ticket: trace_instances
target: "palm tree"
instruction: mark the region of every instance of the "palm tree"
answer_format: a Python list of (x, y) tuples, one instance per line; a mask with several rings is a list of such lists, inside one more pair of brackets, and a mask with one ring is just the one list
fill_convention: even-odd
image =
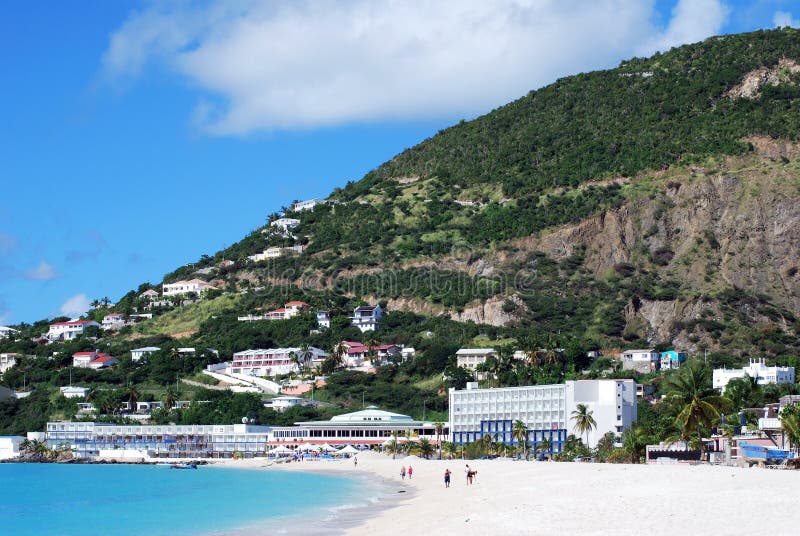
[(442, 447), (441, 436), (443, 432), (445, 424), (442, 422), (435, 422), (434, 425), (436, 431), (439, 455), (439, 459), (442, 460)]
[(782, 409), (779, 415), (784, 436), (789, 440), (790, 447), (796, 452), (800, 449), (800, 404), (794, 403), (786, 406)]
[(434, 448), (430, 442), (427, 438), (422, 438), (417, 445), (417, 450), (421, 456), (427, 459), (435, 452)]
[(645, 456), (645, 448), (649, 441), (649, 437), (645, 428), (641, 426), (634, 426), (623, 433), (622, 437), (623, 447), (630, 456), (633, 463), (638, 463)]
[(458, 446), (452, 442), (445, 442), (443, 446), (441, 447), (450, 459), (455, 458), (458, 450)]
[(487, 433), (481, 439), (481, 441), (484, 446), (486, 450), (487, 454), (491, 455), (493, 453), (494, 443), (494, 439), (491, 434)]
[(130, 384), (126, 390), (125, 395), (130, 405), (131, 411), (136, 411), (136, 405), (139, 400), (140, 394), (136, 387)]
[(338, 342), (340, 343), (335, 344), (333, 348), (330, 356), (334, 364), (334, 368), (341, 368), (345, 362), (344, 357), (347, 353), (347, 348), (342, 342)]
[(380, 346), (380, 342), (374, 337), (370, 337), (367, 341), (366, 344), (368, 348), (369, 359), (371, 364), (375, 366), (378, 360), (377, 355), (376, 349)]
[(680, 369), (678, 373), (669, 377), (666, 382), (667, 394), (666, 399), (678, 413), (675, 419), (675, 423), (681, 431), (681, 437), (685, 442), (694, 436), (699, 443), (702, 451), (702, 435), (704, 429), (720, 421), (720, 411), (726, 411), (731, 409), (733, 404), (728, 398), (717, 395), (711, 386), (710, 371), (703, 363), (696, 362)]
[(596, 429), (597, 425), (595, 420), (593, 417), (593, 411), (588, 408), (585, 404), (577, 404), (576, 409), (572, 413), (572, 420), (576, 422), (573, 430), (577, 431), (580, 435), (586, 434), (586, 443), (588, 447), (588, 436), (592, 429)]
[(520, 420), (515, 420), (512, 426), (512, 440), (516, 441), (521, 448), (526, 459), (527, 459), (527, 451), (528, 429), (524, 422)]
[(169, 411), (175, 406), (177, 395), (174, 389), (170, 386), (166, 389), (164, 401), (166, 410)]
[(398, 451), (398, 434), (397, 430), (393, 430), (391, 434), (391, 440), (387, 448), (392, 452), (392, 459), (395, 459), (396, 455)]
[(298, 351), (296, 352), (299, 359), (299, 366), (301, 371), (305, 369), (310, 363), (312, 359), (313, 353), (310, 348), (309, 344), (305, 343), (300, 346)]
[(537, 444), (536, 449), (538, 454), (548, 453), (552, 454), (552, 446), (550, 440), (545, 437)]

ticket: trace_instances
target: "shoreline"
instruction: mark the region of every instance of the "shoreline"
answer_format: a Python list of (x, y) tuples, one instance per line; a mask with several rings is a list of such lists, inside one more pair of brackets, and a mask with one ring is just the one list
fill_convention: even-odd
[[(350, 536), (403, 534), (423, 529), (444, 534), (534, 534), (557, 533), (611, 536), (648, 534), (657, 535), (713, 533), (717, 535), (735, 535), (768, 530), (773, 535), (795, 535), (800, 518), (794, 499), (800, 494), (800, 472), (718, 466), (605, 464), (500, 460), (425, 460), (413, 456), (395, 459), (379, 453), (365, 452), (359, 455), (358, 474), (387, 483), (390, 491), (405, 491), (402, 498), (387, 497), (380, 507), (371, 507), (346, 517), (335, 516), (320, 535), (343, 534)], [(301, 462), (275, 465), (274, 469), (322, 472), (344, 476), (354, 476), (352, 460), (333, 462)], [(479, 471), (474, 484), (467, 486), (464, 470), (466, 463)], [(400, 480), (400, 466), (414, 466), (413, 479)], [(442, 477), (445, 467), (452, 472), (452, 487), (445, 488)], [(246, 467), (239, 461), (217, 465)]]
[[(379, 468), (386, 456), (373, 452), (363, 452), (358, 455), (359, 461), (358, 467), (354, 467), (351, 459), (324, 461), (309, 461), (285, 463), (274, 463), (267, 459), (213, 460), (208, 466), (228, 469), (277, 471), (288, 472), (306, 472), (356, 480), (360, 488), (367, 491), (366, 498), (363, 491), (358, 492), (352, 502), (336, 505), (321, 507), (320, 511), (309, 518), (308, 514), (301, 514), (271, 519), (260, 525), (251, 526), (223, 533), (232, 536), (251, 536), (272, 533), (288, 536), (330, 536), (347, 534), (377, 517), (382, 518), (416, 496), (418, 489), (407, 481), (405, 483), (397, 482), (383, 474)], [(287, 528), (277, 529), (269, 525), (278, 523), (286, 524)]]

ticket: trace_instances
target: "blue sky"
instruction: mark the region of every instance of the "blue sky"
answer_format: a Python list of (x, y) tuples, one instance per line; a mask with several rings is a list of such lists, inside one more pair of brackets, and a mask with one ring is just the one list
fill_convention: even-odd
[(0, 118), (0, 325), (62, 315), (77, 316), (89, 300), (106, 296), (114, 300), (143, 281), (159, 282), (164, 273), (236, 241), (292, 200), (323, 196), (461, 118), (471, 118), (567, 74), (617, 65), (620, 60), (715, 35), (800, 23), (798, 1), (680, 1), (600, 0), (593, 2), (542, 0), (403, 2), (261, 2), (245, 0), (150, 2), (5, 2), (0, 27)]

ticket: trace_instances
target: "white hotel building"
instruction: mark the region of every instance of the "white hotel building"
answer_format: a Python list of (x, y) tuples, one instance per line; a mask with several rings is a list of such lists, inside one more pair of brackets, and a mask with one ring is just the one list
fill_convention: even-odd
[(712, 381), (713, 387), (724, 391), (729, 381), (747, 376), (756, 379), (759, 385), (793, 383), (795, 382), (795, 371), (794, 367), (780, 367), (776, 366), (770, 367), (766, 365), (765, 359), (750, 359), (748, 367), (738, 369), (714, 369)]
[(75, 456), (81, 458), (98, 456), (100, 450), (138, 450), (152, 457), (196, 458), (201, 457), (232, 457), (235, 451), (247, 457), (262, 456), (266, 453), (270, 427), (244, 424), (218, 425), (122, 425), (88, 422), (48, 422), (46, 430), (46, 443), (52, 448), (66, 441), (71, 445)]
[(216, 289), (217, 288), (205, 281), (198, 279), (194, 279), (190, 280), (183, 280), (172, 283), (164, 283), (162, 286), (162, 295), (166, 297), (170, 296), (188, 294), (193, 294), (200, 296), (204, 290)]
[(523, 421), (528, 429), (529, 440), (533, 447), (546, 437), (550, 442), (553, 453), (561, 452), (568, 434), (580, 435), (574, 428), (575, 424), (572, 415), (578, 404), (584, 404), (589, 408), (597, 425), (588, 435), (588, 445), (593, 448), (602, 436), (610, 431), (618, 436), (637, 420), (636, 383), (632, 380), (591, 380), (569, 381), (563, 384), (484, 389), (478, 388), (476, 383), (470, 383), (465, 390), (449, 389), (449, 425), (451, 441), (461, 444), (477, 441), (487, 434), (496, 435), (499, 442), (510, 444), (516, 443), (512, 438), (513, 423), (517, 420)]
[(86, 320), (73, 320), (71, 321), (54, 323), (49, 326), (49, 330), (46, 336), (50, 341), (63, 340), (72, 340), (78, 337), (84, 333), (84, 330), (90, 326), (95, 326), (100, 327), (100, 324), (94, 321)]

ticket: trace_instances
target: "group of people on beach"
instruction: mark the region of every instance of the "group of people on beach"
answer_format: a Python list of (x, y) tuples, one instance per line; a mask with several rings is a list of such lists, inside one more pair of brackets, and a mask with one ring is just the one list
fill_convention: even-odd
[[(466, 463), (465, 472), (467, 485), (472, 485), (477, 475), (478, 471), (470, 467), (470, 465)], [(406, 476), (411, 480), (413, 473), (413, 468), (410, 466), (402, 466), (400, 470), (400, 475), (402, 480), (405, 480)], [(450, 487), (452, 472), (447, 468), (444, 473), (444, 481), (446, 489)]]
[(406, 466), (402, 466), (400, 471), (401, 479), (405, 480), (406, 474), (410, 480), (411, 479), (413, 474), (413, 469), (409, 464), (409, 466), (406, 470)]

